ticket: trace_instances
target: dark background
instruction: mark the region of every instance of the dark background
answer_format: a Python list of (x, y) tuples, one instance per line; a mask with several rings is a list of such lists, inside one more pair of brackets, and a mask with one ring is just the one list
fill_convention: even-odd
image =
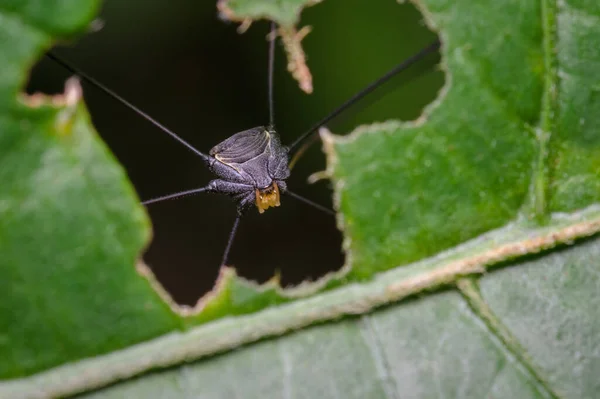
[[(174, 0), (106, 0), (101, 15), (105, 27), (75, 42), (59, 47), (55, 51), (160, 121), (203, 152), (236, 132), (268, 123), (267, 94), (267, 21), (256, 22), (244, 35), (236, 33), (237, 24), (224, 22), (217, 17), (216, 1)], [(281, 46), (277, 46), (275, 82), (275, 103), (276, 125), (285, 145), (353, 94), (396, 64), (433, 41), (435, 37), (425, 26), (418, 11), (410, 4), (399, 5), (393, 0), (328, 0), (302, 12), (301, 26), (310, 25), (314, 28), (303, 42), (314, 79), (314, 94), (304, 95), (286, 71), (286, 62)], [(296, 284), (306, 279), (313, 279), (342, 266), (341, 235), (336, 228), (334, 218), (284, 196), (282, 206), (260, 215), (252, 210), (242, 222), (230, 259), (241, 275), (262, 282), (279, 270), (284, 285)], [(192, 304), (213, 285), (235, 214), (235, 205), (226, 197), (206, 195), (151, 205), (149, 211), (154, 227), (154, 239), (144, 258), (178, 302)], [(125, 168), (142, 200), (205, 185), (212, 177), (196, 156), (149, 123), (87, 84), (83, 91), (96, 128)], [(358, 125), (393, 118), (408, 120), (418, 117), (423, 107), (434, 99), (443, 82), (443, 74), (436, 69), (437, 56), (426, 59), (329, 124), (334, 133), (345, 134)], [(317, 143), (296, 167), (288, 183), (291, 189), (321, 204), (331, 206), (329, 181), (306, 185), (307, 176), (324, 168), (324, 158)], [(60, 92), (69, 74), (50, 60), (42, 60), (34, 70), (28, 91)]]

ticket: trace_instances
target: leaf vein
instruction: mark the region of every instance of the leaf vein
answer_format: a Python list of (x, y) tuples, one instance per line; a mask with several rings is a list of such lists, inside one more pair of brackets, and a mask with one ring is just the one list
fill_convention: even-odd
[(396, 382), (390, 369), (390, 365), (384, 351), (375, 326), (368, 315), (366, 315), (360, 318), (360, 330), (374, 361), (378, 376), (382, 384), (383, 390), (385, 392), (386, 398), (393, 399), (399, 399), (399, 392)]
[(544, 76), (540, 116), (540, 130), (536, 136), (539, 146), (538, 155), (532, 181), (533, 185), (533, 216), (539, 221), (546, 219), (549, 190), (549, 146), (551, 133), (554, 128), (557, 108), (557, 78), (556, 39), (556, 4), (554, 0), (541, 0), (541, 21), (543, 37), (543, 50)]
[(528, 356), (526, 351), (510, 331), (496, 316), (487, 304), (481, 295), (477, 283), (470, 277), (458, 279), (457, 284), (459, 291), (463, 296), (473, 312), (488, 328), (489, 332), (497, 337), (504, 347), (515, 359), (530, 375), (535, 382), (542, 395), (555, 399), (560, 398), (552, 389), (547, 381), (542, 377), (542, 373)]

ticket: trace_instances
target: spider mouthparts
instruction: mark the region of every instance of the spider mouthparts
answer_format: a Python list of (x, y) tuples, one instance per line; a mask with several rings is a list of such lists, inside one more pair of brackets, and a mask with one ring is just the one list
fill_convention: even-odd
[(276, 207), (280, 206), (280, 195), (279, 188), (276, 182), (273, 182), (270, 186), (264, 189), (255, 189), (256, 199), (256, 205), (260, 214), (264, 213), (264, 211), (271, 207)]

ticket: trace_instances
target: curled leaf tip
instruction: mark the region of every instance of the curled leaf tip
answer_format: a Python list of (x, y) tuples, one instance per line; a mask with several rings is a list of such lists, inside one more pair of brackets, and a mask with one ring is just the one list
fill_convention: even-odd
[(241, 23), (237, 30), (238, 33), (241, 34), (245, 33), (250, 27), (252, 24), (252, 19), (244, 19)]
[(278, 268), (274, 273), (272, 277), (265, 283), (263, 285), (267, 286), (276, 287), (281, 287), (281, 272)]
[(88, 33), (95, 33), (100, 31), (104, 28), (105, 24), (105, 21), (99, 18), (92, 20), (92, 22), (88, 25)]
[(306, 56), (301, 45), (303, 38), (310, 32), (311, 28), (307, 26), (297, 30), (296, 27), (300, 18), (300, 13), (305, 8), (319, 3), (323, 0), (302, 0), (292, 6), (286, 6), (279, 2), (267, 2), (253, 7), (244, 1), (218, 0), (217, 5), (219, 17), (223, 20), (241, 22), (237, 32), (242, 33), (248, 29), (253, 21), (264, 19), (275, 21), (280, 27), (277, 32), (282, 39), (288, 61), (287, 69), (298, 82), (301, 90), (308, 94), (313, 92), (312, 76), (306, 62)]
[(306, 26), (297, 31), (294, 27), (281, 27), (279, 30), (288, 59), (287, 69), (298, 82), (300, 87), (305, 93), (310, 94), (313, 92), (312, 76), (306, 62), (306, 56), (302, 47), (301, 42), (311, 30), (311, 26)]
[(218, 0), (217, 5), (218, 14), (219, 18), (225, 21), (231, 21), (235, 19), (235, 15), (227, 3), (227, 0)]
[(82, 97), (82, 88), (78, 77), (70, 77), (65, 84), (65, 93), (61, 96), (53, 96), (53, 104), (66, 107), (57, 115), (56, 126), (57, 131), (64, 134), (70, 133), (75, 117), (77, 106)]
[(309, 184), (313, 184), (319, 181), (328, 179), (331, 177), (329, 173), (327, 171), (323, 170), (324, 171), (319, 171), (312, 174), (306, 179)]
[[(331, 179), (332, 175), (331, 170), (323, 170), (315, 172), (308, 177), (307, 181), (309, 184), (313, 184), (319, 181), (324, 180)], [(322, 141), (324, 146), (326, 145), (324, 141), (327, 137), (334, 135), (326, 126), (321, 126), (318, 130), (318, 136), (315, 136), (315, 138), (319, 137)]]
[(65, 86), (65, 92), (64, 97), (65, 105), (69, 107), (75, 106), (79, 101), (82, 97), (82, 88), (78, 77), (73, 76), (66, 81)]

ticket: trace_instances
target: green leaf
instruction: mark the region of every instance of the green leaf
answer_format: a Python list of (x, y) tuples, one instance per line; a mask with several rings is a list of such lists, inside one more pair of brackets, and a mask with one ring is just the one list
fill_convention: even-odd
[(275, 21), (280, 25), (289, 26), (297, 25), (301, 12), (304, 8), (320, 2), (320, 0), (297, 0), (275, 1), (235, 0), (218, 0), (218, 9), (230, 19), (244, 20), (246, 19), (250, 20), (267, 19)]
[[(15, 96), (36, 56), (55, 38), (71, 35), (88, 24), (95, 2), (44, 2), (45, 12), (39, 12), (39, 2), (31, 0), (0, 12), (0, 45), (15, 75), (0, 84), (12, 88), (0, 92), (0, 166), (0, 282), (0, 326), (0, 385), (0, 397), (64, 396), (99, 388), (91, 397), (267, 397), (424, 397), (444, 395), (462, 397), (593, 397), (598, 390), (598, 318), (600, 270), (594, 261), (600, 252), (600, 238), (581, 239), (600, 232), (599, 122), (600, 54), (600, 6), (589, 0), (552, 1), (422, 0), (419, 4), (428, 22), (440, 34), (447, 83), (439, 98), (415, 124), (392, 121), (360, 128), (345, 138), (324, 133), (329, 172), (335, 184), (339, 226), (344, 231), (349, 273), (320, 283), (328, 289), (305, 298), (291, 300), (298, 293), (282, 292), (274, 283), (256, 288), (224, 269), (216, 291), (201, 304), (205, 312), (174, 314), (136, 273), (134, 263), (147, 238), (147, 221), (123, 173), (92, 132), (83, 107), (65, 100), (65, 105), (18, 103)], [(257, 9), (277, 4), (280, 10), (297, 10), (298, 1), (246, 1)], [(55, 28), (51, 18), (62, 13), (79, 16), (69, 27)], [(207, 357), (257, 340), (261, 342), (221, 355)], [(136, 378), (141, 372), (168, 367), (172, 368)], [(358, 316), (323, 324), (346, 315)]]
[[(459, 279), (459, 292), (446, 285), (447, 289), (417, 297), (369, 313), (373, 306), (422, 291), (425, 279), (429, 287), (434, 280), (452, 282), (454, 276), (439, 276), (445, 272), (451, 273), (462, 260), (474, 260), (486, 245), (492, 252), (505, 247), (503, 240), (519, 239), (523, 242), (552, 236), (555, 232), (510, 229), (505, 236), (495, 234), (437, 258), (381, 274), (372, 282), (348, 286), (253, 315), (221, 320), (182, 334), (172, 334), (110, 355), (87, 360), (6, 384), (3, 392), (10, 397), (26, 397), (40, 391), (58, 396), (105, 384), (137, 374), (141, 370), (178, 364), (182, 366), (151, 374), (96, 392), (91, 398), (164, 397), (287, 397), (344, 397), (355, 398), (452, 396), (470, 398), (503, 397), (593, 397), (598, 388), (597, 340), (599, 296), (593, 296), (600, 281), (600, 271), (593, 261), (600, 253), (600, 237), (549, 254), (506, 264), (481, 278), (479, 290), (475, 281)], [(320, 324), (275, 339), (265, 340), (242, 349), (186, 365), (186, 361), (266, 335), (276, 334), (344, 313), (361, 315), (334, 323)], [(600, 219), (600, 212), (580, 215), (579, 220)], [(572, 225), (575, 219), (564, 220), (565, 226)]]
[[(599, 201), (600, 141), (599, 126), (595, 120), (599, 107), (592, 94), (598, 87), (600, 74), (592, 67), (600, 62), (598, 47), (600, 30), (590, 22), (598, 19), (598, 10), (572, 1), (559, 10), (549, 0), (473, 4), (466, 2), (426, 1), (427, 16), (434, 29), (439, 30), (443, 43), (444, 67), (450, 75), (439, 103), (431, 107), (418, 122), (405, 124), (394, 122), (362, 128), (347, 137), (329, 139), (331, 173), (337, 184), (340, 209), (344, 215), (343, 226), (351, 240), (346, 243), (352, 256), (353, 274), (365, 279), (375, 270), (382, 270), (426, 257), (521, 217), (543, 221), (551, 211), (573, 211)], [(578, 110), (572, 105), (581, 101), (581, 94), (588, 99)]]
[(69, 361), (108, 352), (164, 333), (178, 327), (179, 322), (168, 307), (136, 272), (134, 266), (141, 250), (149, 240), (149, 223), (122, 169), (93, 131), (86, 111), (77, 102), (77, 84), (63, 98), (17, 97), (17, 92), (26, 82), (28, 70), (44, 50), (50, 46), (53, 38), (70, 36), (85, 29), (98, 7), (98, 1), (37, 1), (31, 0), (0, 4), (0, 53), (4, 54), (0, 78), (0, 236), (0, 379), (20, 377)]
[[(592, 353), (598, 349), (597, 331), (600, 325), (597, 315), (600, 298), (572, 302), (574, 289), (592, 292), (597, 289), (600, 279), (598, 268), (588, 260), (600, 256), (600, 240), (596, 240), (502, 270), (482, 278), (480, 293), (466, 289), (461, 292), (446, 291), (338, 323), (318, 326), (275, 340), (267, 341), (239, 351), (130, 382), (91, 396), (101, 398), (132, 397), (146, 391), (145, 397), (161, 397), (156, 392), (175, 392), (184, 397), (265, 397), (328, 397), (361, 398), (420, 397), (503, 398), (571, 397), (575, 398), (594, 397), (600, 388), (597, 361)], [(523, 359), (512, 343), (502, 342), (491, 323), (485, 323), (484, 312), (502, 318), (515, 334), (511, 339), (525, 343), (532, 359)], [(491, 309), (482, 310), (476, 302), (484, 298)], [(549, 282), (548, 275), (564, 278)], [(538, 326), (548, 326), (541, 332)]]

